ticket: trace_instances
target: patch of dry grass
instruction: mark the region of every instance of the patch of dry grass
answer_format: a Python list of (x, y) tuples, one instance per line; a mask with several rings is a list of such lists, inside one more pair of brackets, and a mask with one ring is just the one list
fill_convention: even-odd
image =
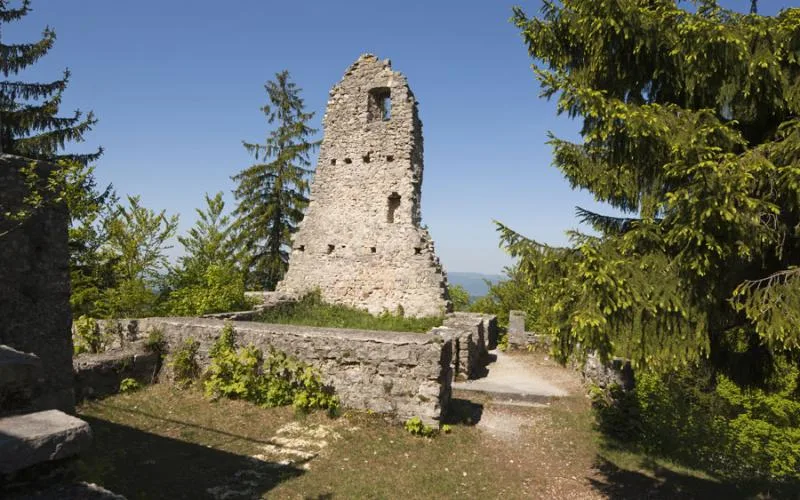
[[(151, 498), (210, 498), (209, 491), (224, 491), (232, 485), (240, 485), (252, 494), (229, 498), (252, 498), (254, 494), (278, 498), (577, 498), (690, 498), (701, 496), (736, 498), (737, 492), (705, 475), (638, 455), (601, 446), (602, 440), (595, 430), (588, 400), (582, 395), (552, 400), (547, 408), (504, 407), (486, 399), (470, 402), (457, 398), (453, 405), (453, 431), (433, 439), (414, 437), (397, 424), (389, 424), (383, 416), (349, 411), (334, 420), (321, 413), (299, 416), (290, 408), (267, 409), (239, 401), (224, 400), (207, 402), (198, 389), (179, 390), (166, 385), (155, 385), (139, 391), (84, 404), (78, 413), (92, 425), (96, 437), (92, 449), (80, 458), (79, 479), (100, 484), (133, 500)], [(281, 465), (251, 458), (260, 454), (279, 430), (296, 420), (306, 428), (325, 428), (331, 431), (318, 455), (306, 465)], [(508, 432), (492, 433), (490, 424)]]

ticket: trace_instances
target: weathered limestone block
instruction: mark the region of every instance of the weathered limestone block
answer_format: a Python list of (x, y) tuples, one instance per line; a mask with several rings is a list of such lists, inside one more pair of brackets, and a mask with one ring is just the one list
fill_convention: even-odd
[[(390, 413), (401, 422), (416, 415), (429, 425), (439, 424), (450, 397), (452, 373), (450, 368), (452, 345), (438, 336), (429, 334), (367, 331), (290, 325), (277, 325), (252, 322), (235, 322), (234, 326), (239, 346), (252, 345), (267, 353), (271, 347), (319, 368), (325, 383), (333, 386), (344, 407)], [(199, 318), (147, 318), (135, 321), (141, 339), (150, 328), (160, 328), (164, 334), (168, 352), (178, 348), (188, 337), (200, 342), (198, 363), (205, 369), (210, 363), (208, 352), (226, 323), (222, 320)]]
[(7, 346), (0, 345), (0, 416), (21, 411), (29, 408), (40, 389), (43, 381), (43, 370), (41, 361), (37, 356), (15, 350)]
[(525, 347), (527, 343), (527, 339), (525, 331), (526, 312), (514, 310), (509, 312), (508, 341), (509, 345), (513, 347)]
[(331, 91), (323, 124), (325, 133), (311, 190), (310, 203), (304, 219), (294, 237), (288, 272), (276, 289), (280, 292), (298, 296), (318, 288), (324, 301), (366, 309), (373, 314), (401, 309), (406, 315), (417, 317), (440, 315), (452, 308), (447, 293), (446, 276), (434, 251), (434, 245), (426, 229), (420, 227), (421, 215), (420, 202), (423, 171), (423, 150), (422, 127), (417, 110), (417, 103), (403, 75), (392, 70), (390, 62), (368, 54), (360, 57), (347, 71), (344, 77)]
[(77, 454), (90, 444), (92, 436), (89, 425), (83, 421), (57, 410), (49, 410), (0, 419), (0, 474), (8, 474), (41, 463), (66, 458)]
[(150, 384), (157, 374), (157, 370), (160, 366), (159, 354), (146, 351), (142, 343), (129, 344), (125, 349), (115, 348), (99, 354), (83, 354), (76, 356), (73, 363), (76, 397), (80, 400), (88, 398), (98, 398), (118, 393), (121, 381), (127, 378), (132, 378), (143, 384)]
[[(64, 203), (48, 199), (45, 206), (37, 210), (21, 224), (0, 218), (0, 316), (0, 343), (21, 351), (34, 354), (41, 359), (43, 370), (42, 391), (32, 403), (35, 409), (57, 408), (69, 412), (75, 410), (72, 389), (72, 338), (70, 333), (71, 315), (69, 302), (70, 288), (68, 241), (68, 213)], [(19, 208), (28, 191), (19, 169), (31, 164), (31, 160), (11, 155), (0, 155), (0, 212), (13, 211)], [(41, 179), (47, 179), (56, 166), (42, 162), (35, 162), (36, 171)]]

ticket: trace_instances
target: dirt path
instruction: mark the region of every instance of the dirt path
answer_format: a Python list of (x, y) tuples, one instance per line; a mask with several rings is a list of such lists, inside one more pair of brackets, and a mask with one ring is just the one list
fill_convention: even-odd
[(496, 495), (505, 498), (569, 498), (580, 499), (607, 498), (595, 487), (600, 479), (599, 471), (595, 468), (596, 449), (592, 432), (590, 407), (580, 375), (575, 371), (559, 366), (542, 353), (495, 353), (498, 359), (489, 366), (487, 378), (454, 384), (454, 399), (465, 400), (480, 408), (476, 428), (482, 431), (482, 446), (499, 467), (505, 468), (505, 484), (497, 485)]

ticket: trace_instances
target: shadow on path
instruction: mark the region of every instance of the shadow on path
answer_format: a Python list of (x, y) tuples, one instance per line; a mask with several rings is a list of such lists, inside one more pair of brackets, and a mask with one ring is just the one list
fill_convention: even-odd
[[(213, 498), (209, 490), (231, 483), (232, 478), (241, 476), (240, 484), (254, 493), (246, 497), (259, 497), (274, 488), (281, 482), (301, 475), (304, 471), (294, 467), (259, 461), (244, 455), (240, 455), (180, 440), (157, 435), (126, 426), (85, 415), (81, 417), (90, 424), (94, 433), (94, 442), (90, 449), (83, 453), (78, 465), (79, 480), (97, 483), (132, 500), (138, 499), (185, 498)], [(245, 496), (232, 494), (229, 498), (242, 498)]]
[(474, 426), (480, 421), (483, 413), (483, 405), (466, 399), (452, 398), (442, 421), (443, 424), (452, 425), (463, 425)]

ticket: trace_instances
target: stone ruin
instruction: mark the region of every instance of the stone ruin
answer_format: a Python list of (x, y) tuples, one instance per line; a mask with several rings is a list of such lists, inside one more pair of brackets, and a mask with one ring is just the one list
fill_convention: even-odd
[(332, 88), (323, 122), (324, 134), (307, 212), (294, 238), (288, 271), (276, 290), (298, 296), (318, 288), (324, 301), (365, 309), (373, 314), (402, 311), (408, 316), (419, 317), (440, 315), (450, 310), (446, 276), (434, 250), (434, 244), (427, 230), (421, 226), (420, 198), (423, 173), (423, 148), (422, 127), (415, 98), (402, 74), (392, 70), (390, 62), (366, 53), (348, 68), (343, 79)]
[(73, 370), (73, 345), (70, 330), (71, 325), (68, 238), (69, 215), (65, 203), (53, 198), (52, 193), (43, 191), (44, 203), (22, 221), (7, 220), (2, 214), (19, 210), (25, 206), (24, 200), (31, 188), (21, 170), (32, 163), (39, 183), (48, 184), (56, 165), (0, 153), (0, 498), (17, 491), (19, 498), (121, 498), (97, 486), (66, 481), (58, 482), (49, 489), (51, 480), (38, 484), (38, 475), (48, 478), (62, 478), (67, 461), (91, 445), (92, 433), (87, 423), (67, 413), (74, 413)]

